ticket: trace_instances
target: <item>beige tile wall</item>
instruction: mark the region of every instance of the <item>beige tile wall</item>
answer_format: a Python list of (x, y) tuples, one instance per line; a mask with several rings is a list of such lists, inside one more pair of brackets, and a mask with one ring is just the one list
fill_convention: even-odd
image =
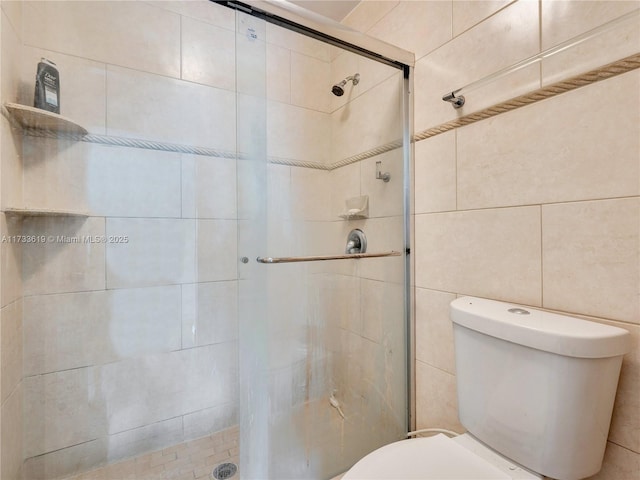
[[(89, 218), (27, 218), (20, 224), (5, 222), (3, 229), (70, 239), (25, 247), (23, 254), (12, 246), (3, 248), (7, 275), (22, 280), (27, 297), (3, 313), (3, 339), (13, 339), (24, 328), (24, 381), (4, 400), (7, 408), (25, 409), (25, 472), (32, 478), (56, 477), (220, 430), (237, 421), (237, 368), (238, 218), (250, 218), (257, 212), (244, 202), (234, 179), (240, 175), (249, 190), (263, 181), (235, 160), (29, 137), (17, 143), (26, 150), (22, 163), (3, 159), (3, 172), (15, 170), (21, 190), (8, 185), (12, 205), (88, 212)], [(41, 1), (25, 6), (21, 21), (25, 33), (15, 99), (28, 105), (33, 101), (33, 74), (38, 59), (43, 56), (57, 62), (62, 80), (62, 113), (80, 122), (92, 133), (212, 148), (226, 152), (255, 150), (246, 140), (265, 142), (269, 156), (327, 164), (400, 137), (398, 110), (401, 83), (397, 71), (347, 53), (337, 56), (328, 45), (261, 22), (207, 2), (142, 2), (131, 4), (96, 3), (94, 9), (78, 3), (55, 9)], [(269, 164), (269, 241), (261, 255), (333, 253), (343, 251), (347, 230), (357, 225), (339, 221), (328, 171)], [(305, 301), (317, 314), (322, 311), (313, 281), (270, 293), (277, 299), (293, 295), (301, 302), (272, 302), (271, 318), (292, 318), (294, 323), (271, 331), (271, 362), (282, 370), (273, 378), (274, 408), (287, 408), (324, 395), (332, 379), (322, 365), (329, 352), (313, 351), (313, 347), (332, 344), (317, 325), (310, 329), (305, 322), (318, 322), (320, 317), (300, 315)], [(379, 398), (368, 405), (375, 410), (390, 402), (401, 412), (398, 397), (381, 398), (383, 387), (374, 381), (379, 370), (389, 370), (384, 382), (401, 381), (388, 373), (400, 369), (400, 357), (386, 354), (385, 345), (401, 340), (384, 335), (380, 322), (401, 309), (402, 261), (376, 261), (357, 269), (357, 300), (367, 307), (357, 314), (359, 351), (376, 361), (359, 364), (361, 394)], [(388, 185), (374, 179), (376, 158), (346, 169), (349, 193), (371, 195), (371, 250), (402, 249), (402, 243), (389, 232), (400, 229), (401, 161), (393, 151), (380, 157), (393, 179)], [(362, 82), (341, 99), (331, 96), (330, 85), (358, 71)], [(127, 237), (125, 242), (100, 244), (74, 243), (73, 239), (101, 235)], [(3, 299), (18, 300), (23, 294), (14, 286), (3, 291)], [(236, 130), (236, 98), (239, 112), (254, 114)], [(23, 308), (24, 327), (11, 320), (16, 307)], [(298, 278), (298, 269), (282, 269), (286, 279)], [(382, 119), (375, 131), (368, 128), (367, 118)], [(267, 125), (266, 138), (255, 137), (255, 131)], [(60, 30), (45, 23), (53, 14)], [(4, 465), (21, 464), (21, 453)], [(2, 381), (15, 384), (15, 375), (7, 374)], [(310, 370), (317, 381), (304, 384)], [(309, 337), (320, 340), (307, 348)], [(357, 397), (351, 411), (363, 401)], [(384, 284), (391, 273), (394, 283)]]
[[(636, 71), (416, 143), (414, 184), (415, 222), (417, 428), (438, 426), (463, 431), (457, 417), (452, 335), (447, 304), (458, 295), (476, 295), (558, 310), (627, 328), (636, 340), (640, 311), (640, 225), (639, 75)], [(420, 131), (554, 81), (640, 51), (637, 22), (624, 25), (597, 39), (512, 75), (467, 95), (467, 105), (457, 112), (439, 99), (442, 94), (638, 8), (637, 2), (517, 1), (443, 2), (363, 2), (344, 21), (349, 25), (416, 52), (415, 85), (415, 130)], [(595, 478), (613, 480), (633, 477), (639, 466), (638, 347), (636, 343), (624, 360), (603, 469)], [(452, 31), (436, 27), (433, 35), (426, 27), (439, 8), (442, 27), (452, 25)]]
[[(27, 478), (53, 478), (209, 434), (237, 423), (236, 190), (235, 160), (29, 137), (14, 134), (2, 119), (2, 205), (82, 211), (90, 217), (2, 219), (2, 235), (19, 233), (68, 238), (38, 245), (2, 244), (2, 419), (2, 478), (16, 479), (23, 462)], [(22, 49), (22, 63), (3, 53), (3, 101), (33, 102), (33, 75), (40, 56), (56, 61), (60, 72), (62, 113), (84, 125), (90, 132), (234, 151), (236, 147), (235, 116), (235, 14), (209, 2), (158, 2), (71, 4), (53, 10), (44, 2), (24, 3), (23, 13), (13, 4), (3, 4), (3, 50)], [(107, 234), (127, 238), (123, 243), (74, 243), (74, 239)], [(19, 18), (24, 38), (12, 38), (8, 16)], [(55, 15), (60, 30), (45, 25), (48, 16)]]
[[(23, 454), (23, 384), (22, 379), (23, 347), (22, 343), (23, 329), (23, 286), (21, 277), (22, 243), (12, 242), (11, 238), (22, 233), (22, 223), (20, 219), (0, 214), (0, 235), (2, 239), (0, 246), (0, 478), (18, 479), (21, 474)], [(0, 7), (0, 103), (15, 102), (19, 99), (20, 81), (15, 73), (20, 70), (21, 26), (22, 4), (2, 1)], [(0, 119), (0, 209), (22, 205), (22, 132), (11, 124), (4, 115)]]
[[(339, 461), (346, 468), (368, 451), (403, 436), (405, 409), (405, 390), (404, 366), (399, 354), (404, 344), (403, 311), (403, 259), (399, 257), (327, 263), (320, 284), (323, 291), (321, 317), (328, 327), (326, 347), (331, 353), (329, 357), (329, 379), (348, 419), (342, 434), (328, 427), (327, 435), (344, 435), (349, 446), (322, 447), (326, 454), (334, 455), (334, 469)], [(321, 248), (330, 252), (343, 252), (349, 231), (354, 228), (362, 228), (368, 239), (367, 252), (378, 252), (403, 249), (402, 226), (403, 200), (403, 166), (401, 148), (332, 170), (329, 174), (327, 185), (329, 222), (324, 229), (326, 243)], [(347, 84), (343, 97), (332, 97), (332, 158), (336, 161), (401, 138), (402, 131), (401, 112), (402, 72), (349, 52), (337, 52), (332, 61), (332, 84), (358, 72), (361, 77), (358, 85)], [(337, 217), (346, 211), (346, 199), (366, 194), (369, 199), (369, 219), (344, 221)], [(381, 171), (390, 173), (391, 179), (387, 182), (376, 179), (376, 161), (381, 161)], [(366, 419), (378, 418), (374, 426)]]

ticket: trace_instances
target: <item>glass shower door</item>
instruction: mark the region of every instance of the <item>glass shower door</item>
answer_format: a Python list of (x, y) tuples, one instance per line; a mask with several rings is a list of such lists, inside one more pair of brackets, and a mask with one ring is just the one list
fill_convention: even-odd
[[(398, 70), (238, 11), (236, 43), (238, 183), (239, 328), (241, 477), (248, 479), (328, 479), (344, 471), (373, 449), (403, 437), (407, 427), (407, 395), (404, 256), (283, 263), (259, 263), (257, 257), (294, 257), (343, 255), (350, 230), (360, 228), (368, 238), (368, 253), (404, 252), (402, 118), (403, 73)], [(346, 83), (344, 96), (332, 95), (332, 84), (360, 72), (359, 84)], [(368, 202), (358, 216), (350, 215), (348, 201)], [(389, 182), (377, 178), (377, 171), (390, 174)]]

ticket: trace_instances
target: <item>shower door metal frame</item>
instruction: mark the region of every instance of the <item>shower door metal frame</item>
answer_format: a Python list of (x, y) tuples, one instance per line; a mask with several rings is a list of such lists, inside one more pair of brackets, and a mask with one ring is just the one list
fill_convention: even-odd
[(403, 203), (404, 275), (404, 319), (406, 336), (407, 392), (407, 431), (416, 430), (415, 323), (415, 308), (412, 293), (414, 274), (411, 250), (413, 226), (412, 227), (411, 179), (414, 145), (411, 132), (413, 131), (413, 77), (415, 61), (414, 54), (395, 46), (361, 33), (289, 2), (281, 0), (255, 0), (248, 3), (232, 0), (209, 0), (227, 7), (260, 18), (265, 21), (396, 68), (403, 72), (402, 107)]

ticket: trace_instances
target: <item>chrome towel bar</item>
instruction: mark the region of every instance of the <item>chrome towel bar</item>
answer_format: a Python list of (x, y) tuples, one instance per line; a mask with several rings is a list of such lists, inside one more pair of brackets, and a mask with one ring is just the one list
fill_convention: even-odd
[(401, 252), (395, 251), (388, 251), (390, 252), (372, 253), (360, 253), (336, 255), (316, 256), (284, 257), (257, 257), (256, 262), (266, 264), (287, 263), (321, 261), (350, 259), (371, 258), (397, 256), (402, 256)]

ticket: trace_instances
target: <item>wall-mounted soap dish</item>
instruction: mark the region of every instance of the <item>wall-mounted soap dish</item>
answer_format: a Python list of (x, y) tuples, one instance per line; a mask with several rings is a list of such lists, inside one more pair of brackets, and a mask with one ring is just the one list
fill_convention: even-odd
[(339, 217), (347, 220), (351, 220), (364, 219), (369, 218), (369, 200), (368, 195), (362, 195), (364, 196), (353, 197), (346, 200), (346, 211), (340, 214)]

